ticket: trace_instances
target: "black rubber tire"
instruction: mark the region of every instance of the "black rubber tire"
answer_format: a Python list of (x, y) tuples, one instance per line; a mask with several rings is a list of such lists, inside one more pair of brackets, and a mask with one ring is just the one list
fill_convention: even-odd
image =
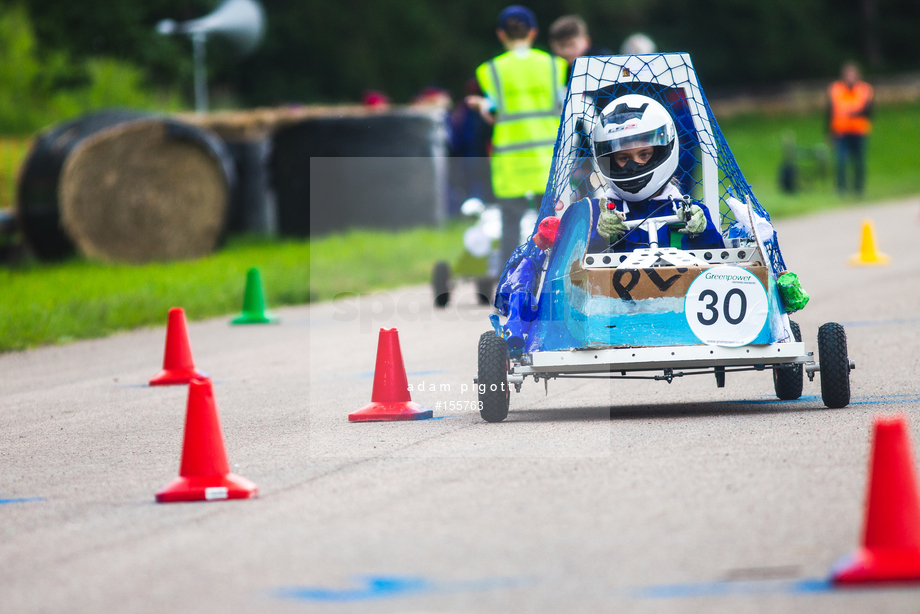
[(432, 273), (432, 285), (434, 297), (434, 303), (436, 307), (442, 308), (446, 307), (450, 299), (450, 288), (449, 284), (451, 275), (450, 267), (448, 263), (444, 261), (438, 261), (434, 266)]
[(820, 379), (823, 403), (829, 408), (842, 408), (849, 404), (850, 400), (849, 361), (847, 350), (846, 334), (843, 326), (837, 323), (830, 322), (820, 326), (818, 333), (818, 346), (820, 369)]
[(507, 417), (510, 403), (510, 388), (507, 377), (510, 364), (510, 359), (506, 342), (496, 335), (494, 331), (489, 331), (482, 334), (479, 340), (478, 353), (478, 396), (481, 406), (480, 413), (483, 419), (489, 422), (501, 422)]
[[(804, 370), (802, 364), (798, 364), (790, 367), (773, 368), (774, 389), (776, 396), (782, 400), (795, 400), (800, 398), (803, 392), (804, 376)], [(790, 325), (794, 339), (798, 342), (802, 342), (802, 337), (799, 325), (796, 322), (790, 321)]]
[(492, 304), (494, 291), (493, 279), (486, 277), (476, 279), (477, 300), (479, 305), (487, 306)]

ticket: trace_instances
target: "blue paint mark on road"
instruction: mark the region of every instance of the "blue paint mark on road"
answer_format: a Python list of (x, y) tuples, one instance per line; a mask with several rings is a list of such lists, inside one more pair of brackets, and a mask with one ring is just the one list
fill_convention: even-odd
[(358, 588), (342, 589), (333, 589), (318, 587), (292, 587), (280, 589), (279, 593), (281, 597), (312, 601), (340, 602), (347, 601), (360, 601), (382, 599), (421, 593), (431, 591), (431, 584), (423, 578), (411, 577), (372, 577), (361, 577), (364, 585)]
[(764, 580), (722, 581), (684, 584), (656, 585), (639, 588), (632, 592), (633, 598), (648, 599), (670, 599), (700, 597), (714, 597), (761, 594), (810, 594), (833, 591), (833, 585), (829, 579), (823, 578), (812, 578), (799, 580)]
[(920, 323), (920, 317), (913, 317), (915, 318), (876, 320), (867, 320), (847, 322), (842, 322), (841, 325), (849, 328), (856, 327), (879, 326), (913, 324)]
[[(163, 389), (174, 388), (183, 386), (187, 386), (187, 384), (179, 384), (164, 386), (152, 386), (147, 383), (141, 384), (122, 384), (109, 386), (113, 389)], [(225, 385), (228, 381), (220, 380), (214, 380), (205, 374), (207, 378), (211, 380), (213, 386), (220, 386)]]
[[(899, 394), (897, 395), (882, 395), (859, 397), (852, 398), (849, 405), (879, 405), (905, 403), (920, 402), (920, 394)], [(821, 401), (821, 397), (816, 395), (804, 395), (798, 399), (794, 400), (781, 400), (776, 398), (771, 395), (761, 395), (764, 397), (773, 397), (761, 400), (730, 400), (725, 402), (740, 404), (757, 405), (770, 405), (791, 404), (814, 401)]]
[(530, 580), (518, 578), (485, 579), (457, 582), (435, 582), (422, 577), (408, 576), (355, 576), (354, 581), (356, 587), (339, 589), (320, 587), (285, 587), (277, 590), (276, 596), (283, 598), (319, 602), (346, 602), (380, 600), (434, 594), (465, 592), (474, 592), (504, 588), (513, 588), (531, 584)]
[(16, 498), (0, 499), (0, 505), (4, 504), (19, 503), (31, 502), (38, 501), (43, 501), (46, 499), (43, 497), (27, 497), (25, 498)]
[[(805, 395), (795, 400), (783, 400), (773, 397), (772, 399), (756, 400), (730, 400), (725, 402), (743, 404), (760, 405), (787, 404), (808, 401), (820, 400), (820, 397), (815, 395)], [(770, 395), (762, 395), (765, 396), (772, 396)]]
[(882, 397), (878, 398), (868, 397), (864, 397), (865, 401), (858, 398), (850, 401), (850, 405), (877, 405), (884, 404), (907, 403), (920, 401), (920, 395), (893, 395), (890, 397)]
[(870, 395), (866, 397), (855, 397), (861, 399), (920, 399), (920, 394), (878, 394), (874, 395)]

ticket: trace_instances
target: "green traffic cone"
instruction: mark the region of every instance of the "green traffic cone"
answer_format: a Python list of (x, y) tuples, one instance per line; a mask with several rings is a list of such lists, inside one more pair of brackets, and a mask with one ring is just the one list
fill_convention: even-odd
[(255, 268), (248, 270), (242, 313), (232, 320), (231, 324), (247, 324), (272, 323), (278, 320), (277, 316), (266, 310), (259, 270)]

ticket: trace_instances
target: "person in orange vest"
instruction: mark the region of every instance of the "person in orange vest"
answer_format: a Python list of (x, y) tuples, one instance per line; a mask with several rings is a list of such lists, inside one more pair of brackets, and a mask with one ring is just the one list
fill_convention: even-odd
[(865, 181), (865, 168), (866, 140), (871, 128), (871, 117), (874, 93), (872, 86), (861, 80), (858, 66), (852, 62), (847, 62), (842, 68), (841, 79), (832, 83), (828, 90), (829, 102), (828, 131), (835, 140), (837, 164), (837, 189), (840, 194), (845, 194), (847, 187), (847, 170), (848, 162), (852, 162), (854, 175), (853, 190), (858, 196), (863, 193)]

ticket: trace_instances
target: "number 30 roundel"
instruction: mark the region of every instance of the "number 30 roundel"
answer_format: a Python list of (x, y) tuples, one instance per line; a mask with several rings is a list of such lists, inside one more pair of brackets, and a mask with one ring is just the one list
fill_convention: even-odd
[(691, 284), (686, 295), (685, 312), (689, 327), (704, 344), (735, 347), (745, 345), (753, 341), (761, 331), (768, 315), (768, 299), (763, 285), (758, 278), (749, 271), (739, 267), (719, 266), (704, 270)]

